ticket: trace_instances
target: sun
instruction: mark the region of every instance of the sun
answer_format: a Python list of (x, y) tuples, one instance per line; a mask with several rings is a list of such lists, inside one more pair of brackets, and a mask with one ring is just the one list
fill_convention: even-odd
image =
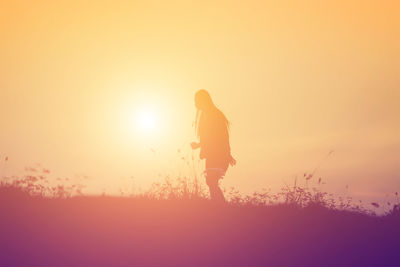
[(173, 121), (171, 114), (171, 107), (169, 106), (167, 101), (163, 101), (156, 97), (150, 97), (136, 96), (135, 98), (131, 97), (127, 97), (126, 99), (122, 99), (117, 114), (118, 120), (114, 120), (118, 123), (118, 126), (125, 138), (130, 142), (144, 142), (139, 145), (145, 144), (149, 144), (154, 147), (156, 143), (162, 143), (165, 138), (171, 134), (170, 127)]
[(155, 131), (157, 127), (159, 122), (158, 117), (154, 109), (153, 109), (149, 107), (143, 107), (138, 110), (136, 117), (136, 126), (140, 131), (148, 133)]

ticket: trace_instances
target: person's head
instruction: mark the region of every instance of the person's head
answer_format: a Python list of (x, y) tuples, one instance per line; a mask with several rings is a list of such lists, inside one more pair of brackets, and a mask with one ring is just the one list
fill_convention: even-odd
[(195, 105), (197, 110), (196, 114), (195, 125), (196, 132), (199, 137), (201, 131), (199, 125), (200, 118), (201, 118), (204, 112), (211, 114), (215, 114), (221, 119), (220, 121), (229, 131), (229, 122), (225, 116), (215, 105), (210, 95), (205, 89), (200, 89), (202, 90), (197, 91), (195, 95)]
[(215, 106), (210, 95), (206, 90), (202, 89), (198, 91), (197, 91), (195, 95), (195, 103), (196, 109), (202, 111), (207, 110)]

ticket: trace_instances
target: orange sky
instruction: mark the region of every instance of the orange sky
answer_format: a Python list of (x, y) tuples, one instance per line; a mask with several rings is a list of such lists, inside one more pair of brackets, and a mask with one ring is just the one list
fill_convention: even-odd
[[(8, 155), (10, 160), (7, 166), (0, 166), (4, 175), (20, 174), (25, 166), (40, 163), (53, 171), (54, 176), (75, 177), (85, 174), (91, 177), (87, 182), (91, 191), (131, 187), (130, 176), (134, 176), (136, 184), (145, 187), (159, 179), (158, 174), (177, 174), (184, 168), (176, 149), (190, 156), (189, 144), (194, 138), (192, 123), (195, 113), (192, 96), (200, 88), (208, 89), (215, 102), (231, 121), (231, 147), (239, 165), (229, 170), (223, 184), (247, 191), (267, 187), (276, 189), (307, 171), (312, 171), (331, 149), (335, 151), (320, 167), (317, 174), (326, 181), (326, 190), (342, 193), (347, 184), (352, 195), (362, 197), (379, 197), (400, 189), (400, 29), (399, 4), (394, 1), (248, 1), (201, 2), (179, 1), (119, 1), (83, 3), (79, 1), (13, 1), (2, 5), (0, 12), (0, 156)], [(160, 122), (153, 133), (146, 134), (136, 129), (135, 114), (140, 107), (151, 107), (158, 114)]]

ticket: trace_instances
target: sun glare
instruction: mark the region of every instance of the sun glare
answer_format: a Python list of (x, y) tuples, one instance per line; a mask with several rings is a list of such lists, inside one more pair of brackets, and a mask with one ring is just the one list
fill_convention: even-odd
[(136, 117), (137, 124), (137, 128), (141, 131), (147, 132), (151, 132), (155, 130), (157, 128), (158, 120), (155, 111), (149, 108), (142, 108), (142, 109), (138, 111), (137, 118)]
[[(128, 96), (120, 100), (119, 104), (120, 108), (117, 115), (119, 118), (117, 122), (122, 132), (127, 139), (128, 140), (136, 142), (137, 145), (145, 145), (155, 146), (161, 143), (166, 144), (162, 141), (171, 137), (170, 126), (173, 122), (171, 115), (173, 108), (168, 105), (169, 103), (166, 98), (161, 99), (154, 95), (147, 93), (147, 94)], [(141, 86), (141, 88), (146, 88), (145, 86)]]

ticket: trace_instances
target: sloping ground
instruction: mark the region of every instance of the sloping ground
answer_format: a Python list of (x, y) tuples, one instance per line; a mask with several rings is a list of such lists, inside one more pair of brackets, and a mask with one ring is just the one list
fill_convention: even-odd
[(400, 266), (400, 216), (373, 217), (355, 213), (334, 211), (319, 207), (311, 207), (304, 209), (282, 205), (265, 207), (220, 205), (216, 206), (208, 201), (184, 201), (150, 200), (135, 198), (97, 197), (79, 197), (68, 199), (55, 199), (33, 198), (21, 193), (0, 193), (0, 266), (174, 266)]

